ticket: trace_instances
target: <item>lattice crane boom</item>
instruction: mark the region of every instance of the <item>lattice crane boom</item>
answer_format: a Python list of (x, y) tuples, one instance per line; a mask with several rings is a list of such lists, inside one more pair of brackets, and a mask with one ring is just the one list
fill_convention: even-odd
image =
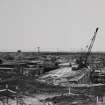
[(91, 53), (92, 48), (96, 38), (97, 33), (99, 29), (97, 26), (95, 33), (94, 31), (94, 36), (92, 38), (90, 45), (88, 49), (88, 51), (86, 55), (85, 62), (86, 65), (87, 63), (88, 58)]

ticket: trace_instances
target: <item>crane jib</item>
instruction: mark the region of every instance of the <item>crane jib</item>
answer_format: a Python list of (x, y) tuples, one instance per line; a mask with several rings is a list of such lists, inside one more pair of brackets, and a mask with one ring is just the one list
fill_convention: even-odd
[(99, 28), (97, 26), (95, 33), (94, 31), (94, 35), (91, 41), (90, 45), (88, 49), (88, 51), (86, 55), (85, 64), (87, 64), (87, 60), (91, 52), (95, 39)]

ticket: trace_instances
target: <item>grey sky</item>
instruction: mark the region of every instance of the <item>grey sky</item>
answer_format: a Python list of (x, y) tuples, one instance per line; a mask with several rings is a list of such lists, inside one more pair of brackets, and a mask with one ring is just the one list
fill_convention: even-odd
[(19, 49), (26, 50), (34, 50), (36, 46), (40, 46), (42, 50), (56, 50), (56, 49), (69, 51), (72, 50), (81, 50), (82, 47), (84, 50), (86, 45), (89, 44), (91, 37), (92, 37), (96, 27), (100, 27), (93, 49), (95, 51), (105, 51), (105, 48), (103, 47), (105, 39), (105, 0), (0, 0), (0, 50), (8, 50), (10, 51)]

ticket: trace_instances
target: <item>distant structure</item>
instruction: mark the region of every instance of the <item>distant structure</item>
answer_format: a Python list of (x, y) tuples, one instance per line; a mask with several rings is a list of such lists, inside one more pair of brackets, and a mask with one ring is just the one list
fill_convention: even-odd
[(37, 53), (39, 57), (40, 51), (40, 47), (37, 47)]
[(17, 53), (21, 53), (22, 51), (21, 50), (17, 50)]

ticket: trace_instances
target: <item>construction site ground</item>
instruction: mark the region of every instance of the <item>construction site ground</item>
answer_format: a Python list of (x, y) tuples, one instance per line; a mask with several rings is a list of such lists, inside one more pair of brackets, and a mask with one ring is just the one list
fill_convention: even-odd
[[(98, 105), (100, 104), (95, 102), (97, 102), (97, 97), (103, 97), (105, 96), (104, 91), (105, 93), (105, 86), (103, 85), (92, 87), (87, 86), (75, 87), (70, 88), (70, 91), (68, 87), (64, 87), (59, 85), (49, 84), (45, 82), (41, 81), (43, 80), (47, 81), (44, 79), (50, 76), (54, 78), (58, 77), (59, 78), (66, 78), (71, 76), (72, 77), (79, 75), (82, 72), (71, 71), (71, 68), (65, 67), (66, 68), (62, 68), (55, 70), (51, 71), (48, 73), (42, 76), (38, 79), (37, 80), (33, 78), (26, 78), (22, 80), (17, 80), (10, 82), (9, 86), (10, 86), (14, 84), (15, 86), (18, 85), (20, 93), (22, 92), (22, 93), (24, 97), (22, 99), (24, 103), (24, 105), (57, 105)], [(10, 100), (8, 101), (12, 104), (10, 105), (15, 105), (16, 101), (16, 100)], [(72, 93), (69, 93), (70, 92)]]

